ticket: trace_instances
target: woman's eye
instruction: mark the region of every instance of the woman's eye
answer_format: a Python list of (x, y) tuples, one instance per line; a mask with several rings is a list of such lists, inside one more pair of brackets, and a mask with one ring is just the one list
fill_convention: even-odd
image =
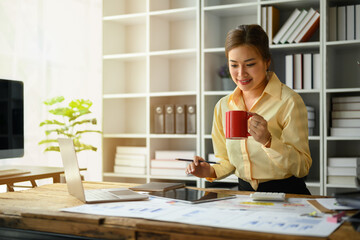
[(254, 63), (250, 63), (252, 64), (247, 64), (248, 67), (253, 66), (256, 64)]
[(236, 65), (231, 65), (231, 67), (235, 68), (236, 67), (238, 66)]

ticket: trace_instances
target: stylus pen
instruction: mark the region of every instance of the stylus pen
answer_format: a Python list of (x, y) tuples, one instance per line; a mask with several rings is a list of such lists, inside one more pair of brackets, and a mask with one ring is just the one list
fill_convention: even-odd
[[(183, 161), (193, 162), (193, 160), (192, 159), (188, 159), (176, 158), (176, 160)], [(204, 162), (211, 164), (218, 164), (218, 162), (208, 161), (201, 161)], [(200, 160), (199, 162), (201, 162)]]

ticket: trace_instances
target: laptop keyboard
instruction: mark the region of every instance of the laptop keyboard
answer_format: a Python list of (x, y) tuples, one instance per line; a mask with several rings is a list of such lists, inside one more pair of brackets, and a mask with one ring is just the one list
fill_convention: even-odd
[(87, 190), (89, 191), (85, 191), (86, 200), (102, 200), (113, 199), (117, 199), (119, 198), (110, 193), (106, 191), (98, 190)]

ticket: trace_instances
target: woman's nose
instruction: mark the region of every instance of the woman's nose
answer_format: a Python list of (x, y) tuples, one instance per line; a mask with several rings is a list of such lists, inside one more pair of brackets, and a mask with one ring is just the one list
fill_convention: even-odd
[(238, 72), (238, 77), (242, 78), (242, 77), (246, 76), (246, 72), (244, 68), (240, 66), (239, 65)]

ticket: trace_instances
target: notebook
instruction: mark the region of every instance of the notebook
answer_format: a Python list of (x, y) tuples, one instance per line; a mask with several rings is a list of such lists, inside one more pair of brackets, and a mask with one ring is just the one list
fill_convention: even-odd
[(111, 202), (122, 201), (143, 200), (148, 199), (148, 196), (133, 191), (126, 188), (105, 189), (87, 190), (85, 192), (82, 182), (76, 154), (74, 145), (72, 139), (66, 138), (58, 138), (59, 145), (63, 164), (64, 168), (66, 181), (69, 194), (77, 198), (85, 203), (96, 203)]

